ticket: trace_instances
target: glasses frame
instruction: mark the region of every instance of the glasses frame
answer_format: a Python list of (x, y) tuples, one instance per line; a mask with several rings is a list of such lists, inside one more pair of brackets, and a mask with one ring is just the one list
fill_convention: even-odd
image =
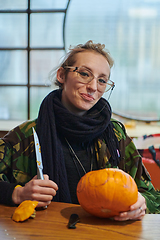
[[(109, 85), (110, 87), (106, 90), (103, 92), (108, 92), (109, 90), (114, 88), (115, 86), (115, 84), (112, 80), (108, 79), (107, 80), (106, 86)], [(66, 66), (62, 68), (67, 69), (72, 69), (74, 70), (70, 72), (77, 72), (79, 75), (78, 69), (79, 69), (83, 66), (77, 67), (70, 66)], [(93, 77), (92, 79), (85, 83), (83, 84), (87, 84), (91, 82), (94, 78), (97, 79), (97, 84), (98, 82), (98, 78), (94, 76), (94, 74), (90, 71), (92, 70), (90, 70), (85, 67), (83, 68), (86, 68), (88, 72), (90, 72)]]

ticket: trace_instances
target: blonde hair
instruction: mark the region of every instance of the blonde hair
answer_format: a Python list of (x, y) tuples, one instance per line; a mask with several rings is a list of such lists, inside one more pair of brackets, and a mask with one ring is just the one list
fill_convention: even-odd
[[(52, 82), (54, 77), (55, 77), (56, 71), (58, 69), (61, 67), (65, 68), (67, 66), (73, 66), (76, 61), (76, 57), (77, 53), (85, 51), (92, 51), (100, 54), (104, 56), (109, 64), (109, 65), (111, 69), (114, 63), (114, 62), (111, 56), (110, 55), (109, 51), (105, 49), (105, 45), (103, 44), (97, 43), (93, 43), (93, 42), (91, 39), (84, 44), (79, 44), (76, 46), (72, 48), (73, 47), (70, 47), (68, 52), (58, 68), (52, 70), (50, 73), (49, 77)], [(63, 84), (61, 84), (56, 78), (55, 83), (56, 84), (54, 85), (59, 86), (59, 88), (63, 88)], [(66, 73), (65, 73), (67, 77), (68, 69), (65, 69)]]

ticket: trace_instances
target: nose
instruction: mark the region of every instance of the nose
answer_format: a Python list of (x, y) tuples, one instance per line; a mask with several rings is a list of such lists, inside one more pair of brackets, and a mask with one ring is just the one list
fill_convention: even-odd
[(87, 88), (93, 91), (96, 91), (97, 89), (97, 80), (95, 76), (87, 85)]

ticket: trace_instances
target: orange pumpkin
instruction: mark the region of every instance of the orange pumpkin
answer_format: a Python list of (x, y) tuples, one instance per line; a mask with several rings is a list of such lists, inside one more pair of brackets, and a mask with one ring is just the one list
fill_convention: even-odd
[(12, 216), (12, 220), (13, 220), (17, 222), (24, 221), (28, 219), (30, 217), (34, 218), (35, 216), (35, 209), (38, 204), (38, 201), (37, 201), (26, 200), (22, 202), (15, 210)]
[(104, 218), (107, 218), (119, 215), (120, 212), (128, 211), (130, 206), (136, 202), (138, 198), (138, 191), (137, 186), (134, 180), (130, 175), (119, 169), (110, 168), (108, 169), (103, 169), (89, 172), (82, 177), (79, 182), (77, 186), (77, 194), (78, 200), (83, 209), (93, 215)]

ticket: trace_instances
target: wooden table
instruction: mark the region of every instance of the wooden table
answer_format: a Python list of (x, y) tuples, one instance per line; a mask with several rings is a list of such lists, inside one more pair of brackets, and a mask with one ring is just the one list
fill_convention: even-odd
[[(0, 240), (10, 240), (8, 239), (17, 240), (28, 240), (32, 239), (43, 240), (58, 239), (56, 240), (66, 239), (73, 240), (77, 239), (96, 240), (100, 239), (117, 240), (135, 240), (139, 239), (150, 240), (160, 240), (160, 215), (149, 214), (144, 217), (142, 221), (129, 221), (121, 222), (115, 221), (108, 219), (100, 219), (92, 216), (87, 213), (78, 205), (69, 204), (52, 202), (47, 209), (37, 211), (35, 219), (29, 219), (26, 221), (21, 223), (17, 223), (11, 220), (11, 216), (14, 211), (15, 207), (9, 207), (0, 205)], [(69, 218), (72, 213), (77, 213), (80, 218), (80, 222), (76, 224), (76, 229), (68, 229), (67, 225)]]

